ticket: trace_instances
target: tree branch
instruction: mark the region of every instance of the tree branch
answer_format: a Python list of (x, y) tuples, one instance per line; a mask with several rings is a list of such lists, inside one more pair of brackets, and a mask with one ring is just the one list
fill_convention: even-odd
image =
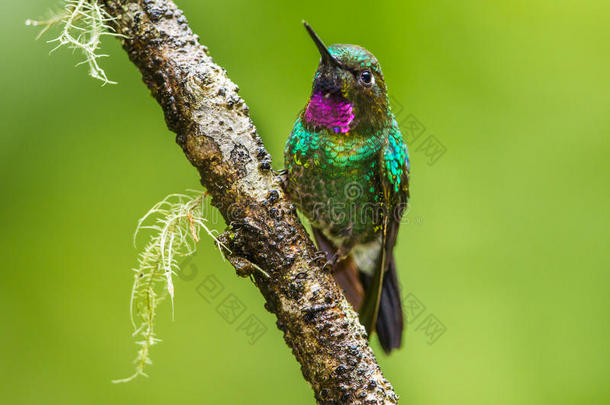
[(125, 36), (121, 41), (131, 60), (141, 71), (144, 82), (162, 107), (168, 127), (177, 134), (176, 140), (189, 160), (199, 171), (202, 185), (211, 193), (213, 205), (218, 208), (229, 226), (223, 237), (232, 253), (227, 255), (241, 275), (258, 265), (269, 274), (269, 278), (258, 272), (250, 273), (266, 301), (265, 308), (276, 315), (278, 328), (283, 331), (285, 340), (299, 362), (305, 379), (312, 385), (317, 402), (326, 404), (349, 403), (397, 403), (398, 398), (389, 382), (383, 377), (356, 313), (345, 299), (329, 271), (323, 269), (316, 259), (316, 249), (297, 217), (294, 206), (287, 200), (280, 181), (271, 168), (271, 159), (264, 147), (249, 116), (247, 105), (237, 94), (238, 88), (227, 76), (225, 70), (214, 63), (206, 47), (199, 44), (197, 36), (192, 33), (181, 11), (170, 0), (98, 0), (115, 20), (116, 31)]

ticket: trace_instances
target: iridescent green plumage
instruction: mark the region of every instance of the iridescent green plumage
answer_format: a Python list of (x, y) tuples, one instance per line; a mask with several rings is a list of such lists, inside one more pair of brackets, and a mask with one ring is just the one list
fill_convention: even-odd
[(368, 243), (378, 232), (379, 218), (371, 217), (377, 207), (383, 202), (382, 181), (387, 181), (395, 194), (402, 190), (407, 193), (408, 154), (397, 125), (393, 117), (391, 126), (377, 130), (363, 128), (351, 131), (347, 134), (337, 134), (324, 130), (308, 129), (302, 118), (298, 118), (286, 146), (285, 153), (285, 165), (289, 172), (288, 189), (293, 199), (315, 227), (322, 229), (329, 228), (336, 237), (353, 235), (354, 243)]
[[(359, 288), (355, 281), (364, 283), (364, 297), (351, 293), (353, 306), (360, 307), (361, 319), (370, 332), (375, 323), (381, 299), (381, 313), (377, 328), (383, 347), (388, 351), (399, 346), (402, 327), (402, 317), (392, 252), (400, 220), (409, 195), (408, 184), (409, 161), (407, 148), (390, 108), (383, 76), (376, 58), (364, 48), (354, 45), (334, 45), (327, 49), (309, 28), (308, 29), (323, 56), (314, 78), (312, 96), (295, 123), (285, 148), (285, 165), (288, 172), (287, 190), (291, 198), (310, 221), (320, 248), (328, 252), (332, 263), (337, 262), (337, 278), (344, 289)], [(346, 275), (348, 280), (341, 281), (340, 273), (351, 264), (360, 275)], [(384, 282), (384, 275), (388, 270), (391, 274)], [(384, 308), (384, 295), (387, 302)]]

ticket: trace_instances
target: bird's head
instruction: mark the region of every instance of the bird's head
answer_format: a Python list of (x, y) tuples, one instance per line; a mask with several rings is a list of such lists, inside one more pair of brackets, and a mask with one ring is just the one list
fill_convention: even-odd
[(314, 77), (311, 97), (304, 112), (304, 121), (318, 127), (325, 127), (336, 133), (346, 133), (360, 126), (381, 126), (385, 125), (390, 115), (385, 83), (381, 69), (375, 56), (367, 50), (357, 45), (339, 44), (326, 47), (310, 26), (304, 22), (305, 27), (316, 45), (321, 55), (320, 63)]

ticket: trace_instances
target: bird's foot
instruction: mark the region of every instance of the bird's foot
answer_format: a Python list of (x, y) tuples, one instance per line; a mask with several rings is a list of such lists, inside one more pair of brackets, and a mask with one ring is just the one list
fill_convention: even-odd
[(340, 257), (337, 253), (334, 253), (326, 262), (323, 266), (322, 269), (326, 271), (330, 271), (334, 270), (335, 267), (338, 262)]
[(325, 270), (334, 270), (338, 262), (339, 262), (345, 259), (348, 255), (350, 250), (348, 247), (342, 246), (330, 257), (324, 265), (323, 268)]
[(325, 265), (327, 259), (327, 255), (326, 253), (322, 251), (318, 251), (314, 257), (308, 262), (308, 265), (318, 264), (319, 265)]
[(278, 171), (277, 170), (276, 175), (280, 182), (283, 188), (285, 189), (287, 185), (288, 181), (288, 177), (289, 173), (287, 169), (283, 169), (283, 170)]

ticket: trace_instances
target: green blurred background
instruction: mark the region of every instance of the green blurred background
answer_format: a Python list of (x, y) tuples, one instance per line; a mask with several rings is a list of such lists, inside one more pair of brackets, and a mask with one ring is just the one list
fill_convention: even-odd
[[(404, 290), (425, 305), (425, 311), (407, 331), (403, 349), (389, 357), (379, 355), (380, 364), (406, 404), (610, 404), (609, 236), (610, 68), (610, 3), (601, 1), (519, 1), (500, 5), (480, 0), (422, 2), (310, 2), (290, 5), (282, 1), (211, 1), (179, 0), (193, 29), (238, 85), (278, 169), (282, 166), (282, 148), (297, 112), (304, 105), (319, 56), (300, 23), (305, 17), (327, 42), (358, 43), (373, 51), (381, 62), (392, 97), (446, 147), (446, 152), (433, 166), (415, 144), (411, 147), (413, 174), (411, 222), (401, 228), (397, 252)], [(128, 304), (136, 253), (130, 241), (138, 218), (165, 195), (198, 186), (198, 177), (166, 128), (161, 111), (116, 40), (106, 40), (104, 67), (117, 86), (102, 86), (87, 76), (85, 67), (73, 67), (80, 58), (63, 49), (49, 57), (50, 44), (33, 40), (38, 30), (23, 26), (25, 19), (43, 15), (58, 2), (33, 0), (0, 2), (2, 61), (0, 65), (0, 268), (0, 402), (8, 404), (271, 403), (311, 404), (313, 395), (260, 296), (248, 280), (238, 279), (208, 240), (201, 243), (191, 280), (176, 280), (175, 322), (167, 304), (158, 317), (160, 344), (153, 348), (150, 378), (113, 386), (111, 379), (130, 375), (136, 348), (130, 335)], [(211, 273), (269, 329), (254, 345), (197, 293), (197, 285)], [(433, 344), (417, 322), (433, 314), (447, 329)]]

